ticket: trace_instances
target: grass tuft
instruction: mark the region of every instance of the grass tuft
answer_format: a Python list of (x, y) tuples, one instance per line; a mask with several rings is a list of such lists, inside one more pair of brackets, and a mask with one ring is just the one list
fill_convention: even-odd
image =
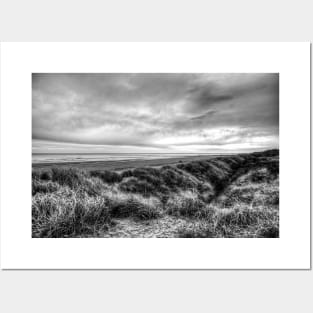
[(194, 192), (189, 191), (185, 191), (178, 194), (173, 194), (168, 200), (166, 204), (166, 210), (167, 214), (176, 216), (191, 217), (195, 217), (199, 218), (204, 217), (210, 212), (206, 208), (205, 203), (199, 199), (198, 194)]
[(105, 171), (93, 170), (95, 171), (90, 171), (90, 176), (93, 177), (98, 177), (104, 182), (110, 184), (118, 183), (122, 181), (123, 178), (119, 173), (111, 171), (103, 170)]
[(160, 201), (156, 198), (152, 197), (148, 198), (145, 198), (140, 195), (135, 195), (119, 193), (118, 194), (112, 195), (107, 198), (107, 202), (110, 209), (110, 214), (112, 217), (119, 218), (132, 217), (136, 218), (140, 220), (145, 220), (152, 219), (160, 217), (161, 213), (161, 205)]
[(103, 198), (99, 197), (85, 197), (65, 190), (67, 197), (63, 197), (62, 193), (46, 194), (42, 195), (37, 193), (33, 198), (32, 209), (32, 215), (33, 237), (73, 237), (85, 234), (93, 234), (100, 229), (106, 228), (110, 225), (111, 219), (109, 214), (109, 210)]

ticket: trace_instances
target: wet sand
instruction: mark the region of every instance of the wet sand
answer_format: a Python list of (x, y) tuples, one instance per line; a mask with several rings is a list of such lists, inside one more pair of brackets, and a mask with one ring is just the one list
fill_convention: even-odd
[(228, 155), (219, 155), (217, 154), (213, 155), (208, 155), (186, 156), (172, 158), (156, 159), (152, 159), (144, 160), (146, 159), (128, 160), (102, 161), (93, 161), (71, 162), (47, 163), (32, 163), (33, 168), (48, 169), (54, 167), (63, 167), (67, 168), (70, 167), (74, 167), (83, 169), (88, 170), (121, 170), (133, 168), (149, 166), (150, 167), (155, 167), (187, 162), (199, 160), (205, 160), (214, 158), (220, 156), (230, 156)]

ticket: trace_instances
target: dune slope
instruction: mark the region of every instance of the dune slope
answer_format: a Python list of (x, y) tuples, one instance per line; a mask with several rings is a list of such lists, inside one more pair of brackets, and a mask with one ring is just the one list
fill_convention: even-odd
[(65, 168), (33, 169), (32, 176), (32, 237), (39, 237), (238, 237), (279, 237), (279, 153), (278, 149), (265, 152), (218, 157), (206, 160), (184, 162), (158, 167), (142, 167), (120, 171), (96, 170), (82, 170), (75, 168)]

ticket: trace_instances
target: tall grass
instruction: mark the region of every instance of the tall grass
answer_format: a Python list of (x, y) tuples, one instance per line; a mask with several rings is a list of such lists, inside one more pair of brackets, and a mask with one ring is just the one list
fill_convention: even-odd
[(104, 171), (94, 170), (89, 173), (91, 177), (99, 177), (103, 182), (111, 184), (116, 183), (120, 183), (123, 178), (119, 173), (111, 171), (103, 170)]
[(135, 195), (137, 194), (132, 195), (128, 194), (119, 193), (114, 197), (108, 197), (108, 205), (110, 208), (110, 215), (113, 217), (118, 218), (133, 217), (140, 220), (144, 220), (153, 219), (161, 216), (161, 205), (160, 201), (156, 198), (152, 197), (148, 198), (145, 198), (140, 195)]
[[(146, 198), (140, 195), (123, 193), (117, 189), (102, 188), (102, 193), (90, 196), (79, 184), (75, 184), (76, 188), (70, 188), (67, 181), (63, 186), (54, 182), (45, 182), (33, 180), (32, 217), (33, 237), (73, 237), (89, 235), (95, 235), (101, 231), (105, 231), (114, 224), (112, 219), (130, 217), (140, 220), (145, 220), (152, 219), (162, 216), (161, 201), (154, 197)], [(95, 184), (95, 188), (104, 186), (101, 181), (91, 179), (90, 184)], [(87, 182), (89, 178), (85, 178)]]
[(43, 194), (38, 193), (33, 197), (32, 206), (33, 237), (68, 237), (78, 236), (84, 234), (94, 234), (97, 230), (107, 228), (111, 222), (111, 218), (109, 213), (109, 209), (105, 201), (102, 197), (89, 197), (83, 194), (76, 193), (66, 188), (62, 187), (58, 192)]
[(205, 203), (199, 199), (199, 195), (197, 193), (190, 191), (185, 191), (177, 194), (173, 194), (168, 200), (166, 204), (166, 210), (167, 214), (177, 216), (191, 217), (195, 217), (199, 218), (204, 217), (208, 214)]
[(158, 169), (156, 168), (139, 168), (132, 170), (125, 171), (122, 175), (123, 179), (120, 184), (120, 189), (126, 192), (139, 193), (145, 196), (153, 195), (159, 197), (163, 195), (169, 194), (173, 192), (177, 192), (181, 190), (185, 190), (197, 188), (200, 182), (197, 178), (191, 177), (188, 173), (184, 172), (177, 168), (168, 166), (164, 166)]
[(266, 237), (270, 238), (279, 237), (279, 223), (278, 212), (263, 208), (252, 209), (246, 206), (241, 206), (230, 209), (213, 209), (210, 216), (201, 224), (192, 230), (185, 231), (184, 229), (179, 230), (178, 235), (179, 237), (192, 238), (215, 237), (227, 237), (231, 238), (246, 237)]
[(167, 215), (180, 219), (194, 221), (194, 228), (180, 229), (176, 236), (186, 237), (279, 237), (278, 206), (279, 202), (278, 179), (279, 169), (277, 157), (271, 152), (269, 156), (254, 154), (222, 157), (204, 161), (191, 162), (157, 168), (138, 168), (117, 172), (104, 170), (84, 171), (74, 168), (53, 168), (49, 170), (32, 170), (32, 223), (33, 237), (64, 237), (97, 236), (113, 227), (118, 220), (127, 218), (139, 221), (160, 218)]

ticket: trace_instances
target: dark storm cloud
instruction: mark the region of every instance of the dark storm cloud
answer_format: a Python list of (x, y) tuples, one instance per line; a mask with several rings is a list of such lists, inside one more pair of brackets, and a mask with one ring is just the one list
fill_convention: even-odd
[[(278, 123), (279, 103), (278, 92), (279, 78), (278, 74), (159, 74), (33, 74), (32, 88), (33, 92), (33, 140), (43, 141), (115, 146), (151, 147), (168, 149), (170, 151), (176, 147), (196, 145), (203, 146), (226, 146), (234, 143), (253, 147), (278, 146)], [(231, 130), (231, 134), (227, 133), (227, 129)]]
[(216, 85), (212, 83), (206, 86), (199, 86), (193, 87), (188, 90), (189, 96), (189, 100), (193, 103), (194, 103), (199, 107), (204, 107), (206, 108), (213, 104), (233, 99), (233, 95), (226, 93), (228, 92), (219, 91)]

